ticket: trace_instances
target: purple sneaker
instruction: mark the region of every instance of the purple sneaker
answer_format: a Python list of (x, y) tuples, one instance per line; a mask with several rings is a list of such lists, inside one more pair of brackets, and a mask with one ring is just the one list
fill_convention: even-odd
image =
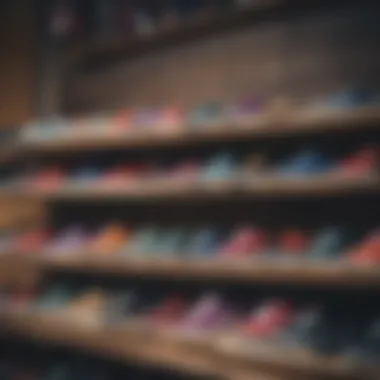
[(75, 252), (83, 249), (87, 241), (87, 235), (84, 230), (80, 227), (70, 227), (62, 232), (50, 243), (46, 249), (47, 252), (54, 254), (67, 254), (71, 252)]
[(227, 106), (227, 112), (226, 110), (228, 121), (231, 123), (242, 124), (251, 123), (261, 117), (264, 113), (264, 102), (261, 100), (253, 98), (249, 98), (240, 102)]
[(181, 323), (181, 328), (188, 331), (211, 330), (221, 328), (231, 324), (236, 319), (236, 315), (230, 307), (223, 301), (221, 297), (216, 294), (208, 294), (201, 297), (189, 311)]

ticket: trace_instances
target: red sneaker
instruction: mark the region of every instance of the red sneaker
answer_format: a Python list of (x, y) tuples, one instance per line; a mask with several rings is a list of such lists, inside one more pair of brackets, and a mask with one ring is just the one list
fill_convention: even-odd
[(380, 228), (370, 234), (360, 245), (349, 254), (350, 258), (355, 262), (361, 264), (365, 264), (380, 263)]
[(235, 231), (232, 236), (227, 242), (225, 246), (221, 249), (221, 254), (230, 257), (244, 257), (259, 254), (265, 250), (268, 241), (266, 233), (262, 230), (254, 227), (244, 227)]
[(134, 115), (134, 111), (130, 110), (124, 110), (116, 115), (113, 125), (114, 125), (116, 131), (121, 131), (130, 130), (131, 128)]
[(302, 231), (295, 229), (288, 229), (280, 235), (279, 244), (279, 249), (280, 253), (283, 253), (289, 255), (294, 255), (296, 256), (304, 254), (310, 244), (310, 237)]
[(272, 300), (263, 304), (258, 308), (254, 310), (246, 323), (243, 327), (244, 334), (254, 338), (269, 338), (273, 337), (291, 323), (294, 317), (295, 313), (293, 306), (289, 302), (281, 300)]
[(49, 167), (41, 171), (32, 179), (31, 184), (32, 187), (38, 190), (55, 190), (59, 188), (64, 182), (66, 175), (65, 170), (60, 167)]
[(122, 186), (130, 186), (136, 183), (144, 169), (144, 165), (120, 164), (110, 170), (102, 177), (101, 181), (101, 185), (106, 188), (110, 187), (110, 188)]
[(181, 162), (180, 163), (176, 165), (170, 170), (168, 174), (170, 179), (181, 181), (183, 180), (186, 181), (195, 180), (199, 173), (200, 173), (201, 167), (201, 162), (197, 160), (189, 160)]
[(380, 158), (380, 148), (375, 147), (373, 148), (365, 148), (360, 150), (349, 156), (341, 161), (340, 165), (340, 169), (346, 174), (354, 176), (362, 175), (371, 173), (375, 171), (379, 168)]
[(179, 321), (185, 314), (189, 307), (189, 303), (183, 298), (178, 296), (173, 296), (175, 297), (170, 297), (166, 299), (163, 303), (153, 310), (153, 311), (150, 315), (154, 323), (165, 324), (171, 324)]
[(159, 129), (166, 131), (176, 130), (181, 129), (184, 125), (184, 117), (185, 113), (180, 107), (172, 106), (163, 108), (160, 112), (160, 119), (157, 125)]

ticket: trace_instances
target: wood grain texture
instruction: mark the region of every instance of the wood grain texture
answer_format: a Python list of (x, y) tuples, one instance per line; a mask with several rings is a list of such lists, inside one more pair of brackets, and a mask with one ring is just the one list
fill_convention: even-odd
[(67, 110), (80, 113), (116, 109), (127, 107), (160, 106), (167, 104), (177, 104), (188, 107), (209, 101), (229, 101), (252, 94), (262, 98), (273, 97), (294, 97), (301, 100), (338, 89), (349, 84), (360, 84), (371, 87), (379, 86), (377, 71), (379, 56), (376, 47), (376, 5), (368, 6), (368, 1), (357, 5), (300, 12), (288, 12), (282, 17), (276, 17), (266, 22), (215, 35), (168, 49), (153, 51), (140, 57), (111, 65), (89, 74), (77, 73), (68, 84), (66, 94)]
[(380, 267), (352, 264), (348, 258), (334, 261), (311, 262), (306, 259), (298, 258), (292, 261), (287, 261), (280, 258), (271, 260), (260, 258), (255, 258), (230, 260), (217, 258), (211, 259), (186, 260), (186, 255), (178, 252), (178, 259), (168, 259), (152, 256), (148, 258), (143, 255), (122, 254), (118, 253), (105, 257), (101, 257), (94, 252), (67, 252), (67, 255), (55, 256), (46, 253), (42, 255), (37, 253), (31, 254), (29, 259), (13, 253), (14, 262), (29, 263), (43, 271), (49, 272), (53, 271), (65, 273), (86, 273), (101, 274), (117, 278), (130, 277), (187, 280), (220, 280), (238, 283), (283, 284), (310, 285), (324, 287), (366, 289), (380, 289)]
[(178, 370), (198, 376), (215, 377), (219, 379), (240, 379), (243, 374), (251, 379), (259, 378), (278, 379), (293, 379), (300, 378), (359, 379), (363, 380), (375, 378), (377, 372), (363, 366), (353, 366), (346, 358), (336, 357), (332, 358), (317, 355), (305, 349), (290, 350), (276, 346), (252, 345), (248, 348), (242, 344), (237, 342), (220, 345), (220, 338), (212, 338), (207, 344), (209, 348), (200, 352), (191, 348), (194, 342), (185, 339), (177, 340), (164, 339), (159, 335), (146, 331), (147, 325), (139, 328), (143, 330), (139, 335), (135, 325), (113, 326), (105, 326), (100, 323), (88, 323), (85, 319), (80, 321), (63, 313), (58, 315), (8, 311), (2, 314), (2, 325), (9, 333), (40, 342), (98, 353), (113, 358), (136, 362), (155, 367), (164, 367)]
[(33, 1), (27, 1), (18, 0), (14, 1), (9, 1), (9, 5), (3, 16), (3, 20), (1, 24), (0, 43), (0, 81), (2, 84), (2, 90), (0, 94), (0, 126), (6, 127), (17, 126), (26, 122), (34, 116), (35, 82), (36, 56), (35, 58), (36, 46), (36, 35), (33, 5)]
[(210, 128), (191, 128), (185, 124), (176, 130), (164, 131), (160, 129), (151, 128), (147, 130), (132, 130), (119, 133), (111, 129), (107, 132), (98, 134), (94, 133), (79, 137), (65, 137), (47, 141), (25, 143), (18, 147), (19, 152), (50, 153), (69, 152), (74, 151), (107, 150), (127, 148), (132, 149), (142, 149), (158, 147), (196, 146), (203, 143), (241, 142), (268, 138), (273, 139), (280, 139), (304, 136), (314, 136), (339, 134), (358, 133), (368, 130), (377, 132), (380, 128), (380, 108), (375, 106), (359, 108), (351, 111), (311, 113), (300, 109), (292, 109), (279, 114), (267, 112), (263, 117), (241, 125), (228, 122), (221, 122), (219, 126)]
[(194, 202), (200, 200), (226, 200), (243, 199), (247, 200), (262, 199), (292, 199), (334, 197), (338, 198), (352, 195), (379, 194), (380, 180), (378, 176), (351, 177), (332, 172), (330, 173), (300, 178), (279, 177), (274, 175), (248, 176), (244, 176), (240, 179), (213, 181), (181, 181), (148, 179), (138, 181), (134, 184), (123, 185), (110, 187), (98, 185), (94, 182), (90, 185), (77, 187), (68, 185), (55, 190), (35, 190), (31, 188), (13, 189), (18, 196), (33, 199), (38, 199), (42, 201), (79, 201), (83, 202), (100, 201), (135, 201), (188, 200)]

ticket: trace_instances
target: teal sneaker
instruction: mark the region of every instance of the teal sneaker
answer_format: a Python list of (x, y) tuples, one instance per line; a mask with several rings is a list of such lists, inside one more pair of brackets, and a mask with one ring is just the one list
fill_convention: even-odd
[(214, 156), (207, 162), (205, 167), (203, 170), (203, 179), (208, 181), (228, 179), (234, 176), (237, 171), (239, 163), (239, 158), (235, 154), (228, 152), (224, 152), (226, 153), (221, 153)]

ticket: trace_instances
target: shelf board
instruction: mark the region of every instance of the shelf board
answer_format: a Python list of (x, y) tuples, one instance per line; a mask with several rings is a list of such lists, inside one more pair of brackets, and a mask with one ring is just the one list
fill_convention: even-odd
[(46, 315), (19, 311), (13, 312), (4, 312), (1, 319), (3, 328), (8, 334), (49, 344), (84, 350), (115, 359), (137, 362), (148, 366), (170, 368), (195, 375), (206, 376), (204, 375), (215, 376), (222, 375), (220, 369), (210, 357), (206, 358), (195, 354), (181, 352), (178, 347), (168, 344), (164, 346), (155, 337), (148, 334), (140, 334), (125, 328), (104, 327), (77, 319), (68, 319), (61, 315)]
[(30, 143), (24, 143), (20, 149), (29, 151), (50, 153), (129, 148), (132, 149), (165, 146), (183, 146), (214, 142), (246, 141), (247, 139), (282, 138), (298, 135), (307, 135), (341, 133), (360, 131), (366, 128), (373, 128), (380, 129), (380, 107), (364, 107), (364, 108), (347, 111), (324, 113), (288, 112), (283, 115), (270, 115), (242, 125), (233, 125), (228, 122), (217, 127), (193, 128), (184, 126), (176, 130), (162, 130), (155, 128), (139, 131), (133, 130), (122, 133), (115, 133), (110, 130), (108, 134), (100, 135), (90, 134), (85, 137), (61, 137), (54, 140)]
[[(39, 268), (46, 271), (92, 273), (120, 277), (136, 276), (150, 278), (160, 278), (182, 280), (220, 280), (241, 283), (251, 283), (306, 285), (322, 287), (327, 287), (375, 289), (380, 287), (380, 267), (354, 264), (347, 260), (327, 261), (314, 262), (300, 259), (295, 261), (276, 259), (269, 260), (261, 259), (187, 259), (141, 258), (120, 254), (101, 256), (94, 253), (73, 252), (66, 254), (55, 255), (46, 253), (42, 254), (35, 253), (21, 254), (15, 253), (9, 254), (7, 258), (14, 257), (13, 261), (9, 260), (11, 266), (21, 266), (35, 271)], [(8, 255), (3, 255), (4, 260)], [(177, 257), (181, 257), (180, 253)]]
[(290, 8), (291, 5), (304, 5), (304, 2), (292, 0), (262, 0), (248, 8), (214, 15), (200, 20), (195, 20), (184, 23), (170, 29), (160, 29), (154, 35), (146, 37), (124, 36), (102, 39), (91, 39), (79, 44), (68, 50), (67, 57), (67, 65), (78, 65), (85, 68), (90, 67), (100, 67), (119, 59), (134, 57), (134, 56), (184, 42), (198, 39), (217, 32), (236, 28), (240, 28), (264, 16), (270, 12), (281, 11)]
[(306, 348), (289, 345), (247, 340), (230, 334), (230, 336), (225, 336), (218, 339), (218, 348), (231, 360), (238, 359), (243, 363), (249, 363), (263, 364), (296, 370), (302, 373), (314, 373), (315, 375), (349, 379), (354, 378), (372, 378), (377, 371), (373, 368), (368, 367), (359, 363), (348, 357), (334, 355), (328, 356), (314, 352)]
[(85, 350), (113, 358), (131, 361), (140, 362), (146, 365), (171, 368), (195, 375), (206, 375), (226, 379), (235, 379), (235, 373), (244, 371), (254, 377), (258, 372), (265, 373), (264, 367), (271, 371), (282, 369), (298, 375), (302, 374), (311, 376), (324, 374), (332, 378), (364, 379), (363, 374), (375, 375), (376, 371), (372, 369), (355, 365), (348, 359), (341, 357), (326, 357), (316, 354), (305, 349), (290, 349), (286, 347), (258, 344), (243, 344), (237, 339), (229, 339), (227, 343), (225, 338), (211, 335), (204, 349), (196, 351), (193, 339), (187, 340), (184, 336), (177, 340), (173, 334), (165, 336), (161, 333), (156, 333), (141, 326), (137, 331), (134, 325), (128, 327), (124, 324), (110, 326), (83, 320), (72, 316), (68, 318), (62, 313), (54, 315), (33, 313), (19, 310), (15, 312), (8, 310), (1, 315), (2, 329), (9, 334), (50, 344)]
[(236, 180), (230, 180), (206, 182), (199, 182), (193, 181), (189, 182), (168, 180), (153, 180), (141, 181), (133, 185), (113, 187), (107, 186), (97, 186), (95, 182), (87, 186), (64, 186), (57, 190), (34, 190), (30, 188), (3, 188), (3, 194), (11, 194), (29, 197), (35, 197), (43, 200), (64, 201), (112, 201), (157, 200), (202, 200), (219, 199), (240, 200), (260, 198), (338, 197), (359, 194), (380, 194), (380, 177), (376, 175), (357, 177), (346, 176), (333, 172), (325, 174), (303, 177), (281, 177), (270, 175), (264, 175)]

